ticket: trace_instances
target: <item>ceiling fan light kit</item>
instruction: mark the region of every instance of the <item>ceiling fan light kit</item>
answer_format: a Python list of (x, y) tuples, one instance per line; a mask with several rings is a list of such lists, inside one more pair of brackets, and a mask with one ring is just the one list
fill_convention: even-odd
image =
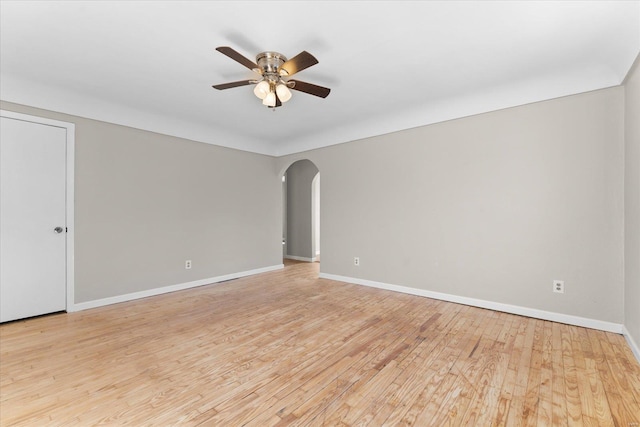
[(263, 80), (256, 84), (255, 88), (254, 89), (254, 93), (257, 97), (261, 99), (265, 99), (265, 98), (270, 91), (270, 87), (269, 83)]
[(317, 59), (312, 55), (304, 51), (289, 60), (282, 54), (270, 51), (263, 52), (257, 55), (255, 63), (229, 47), (223, 46), (215, 49), (260, 75), (257, 80), (246, 80), (216, 85), (212, 87), (221, 90), (252, 84), (256, 85), (253, 91), (256, 97), (262, 100), (262, 104), (270, 108), (277, 108), (292, 98), (291, 89), (299, 91), (323, 98), (329, 95), (331, 89), (296, 80), (287, 79), (294, 74), (318, 63)]
[(291, 92), (285, 84), (279, 83), (276, 87), (276, 93), (278, 97), (283, 103), (286, 102), (291, 99), (292, 95)]

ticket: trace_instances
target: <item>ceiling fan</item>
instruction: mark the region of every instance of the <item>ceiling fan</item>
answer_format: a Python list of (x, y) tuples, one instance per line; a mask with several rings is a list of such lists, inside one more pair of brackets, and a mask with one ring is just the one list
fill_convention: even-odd
[(223, 90), (246, 85), (255, 84), (254, 94), (262, 100), (263, 105), (272, 108), (278, 107), (289, 100), (292, 96), (290, 89), (306, 93), (323, 98), (327, 97), (330, 92), (329, 88), (324, 87), (298, 80), (288, 79), (293, 75), (318, 63), (317, 59), (305, 50), (289, 60), (282, 54), (270, 51), (259, 53), (256, 57), (255, 63), (230, 47), (223, 46), (215, 48), (218, 51), (260, 75), (257, 79), (239, 81), (215, 85), (211, 86), (219, 90)]

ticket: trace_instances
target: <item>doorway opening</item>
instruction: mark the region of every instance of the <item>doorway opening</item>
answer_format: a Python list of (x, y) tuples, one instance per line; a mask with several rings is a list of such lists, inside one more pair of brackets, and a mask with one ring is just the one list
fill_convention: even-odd
[(319, 170), (313, 162), (305, 159), (294, 162), (287, 169), (282, 177), (283, 205), (283, 259), (310, 262), (319, 262), (320, 258), (320, 175)]

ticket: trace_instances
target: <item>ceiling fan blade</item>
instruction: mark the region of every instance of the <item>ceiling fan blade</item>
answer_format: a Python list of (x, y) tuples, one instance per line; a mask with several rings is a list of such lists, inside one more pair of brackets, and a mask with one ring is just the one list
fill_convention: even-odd
[(307, 93), (318, 97), (325, 98), (329, 95), (331, 89), (313, 84), (297, 80), (290, 80), (287, 82), (295, 82), (291, 89)]
[(278, 70), (281, 75), (286, 75), (290, 76), (296, 73), (312, 66), (318, 63), (318, 60), (312, 55), (305, 50), (294, 57), (290, 59), (281, 65)]
[(258, 65), (235, 50), (230, 47), (226, 46), (222, 46), (215, 49), (220, 52), (234, 60), (239, 63), (252, 70), (259, 68)]
[(276, 92), (275, 94), (276, 102), (275, 107), (279, 107), (282, 106), (282, 103), (280, 99), (277, 94)]
[(215, 85), (211, 86), (216, 89), (221, 90), (237, 87), (242, 86), (249, 85), (254, 83), (254, 80), (242, 80), (244, 81), (239, 81), (222, 84)]

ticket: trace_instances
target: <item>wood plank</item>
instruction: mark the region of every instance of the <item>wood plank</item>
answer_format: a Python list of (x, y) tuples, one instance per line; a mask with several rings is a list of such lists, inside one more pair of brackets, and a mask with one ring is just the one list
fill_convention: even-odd
[(553, 393), (553, 341), (552, 322), (544, 321), (543, 325), (541, 349), (540, 379), (537, 420), (535, 424), (539, 426), (546, 425), (552, 425), (553, 411), (553, 405), (552, 401)]
[(511, 409), (511, 402), (513, 398), (516, 381), (518, 377), (518, 367), (520, 363), (522, 355), (522, 350), (525, 338), (525, 334), (527, 323), (526, 318), (518, 316), (514, 316), (512, 326), (505, 347), (508, 357), (508, 362), (501, 387), (499, 402), (497, 406), (496, 417), (494, 421), (497, 426), (506, 426), (508, 413)]
[(562, 355), (562, 336), (561, 325), (557, 323), (551, 323), (552, 330), (551, 347), (551, 358), (552, 390), (551, 394), (552, 406), (552, 414), (551, 425), (558, 426), (568, 425), (568, 418), (566, 402), (566, 392), (564, 370)]
[[(611, 411), (611, 416), (615, 425), (624, 426), (633, 426), (634, 422), (640, 424), (640, 404), (636, 397), (635, 401), (622, 398), (620, 394), (621, 387), (616, 378), (616, 372), (624, 372), (624, 368), (617, 366), (617, 361), (615, 353), (611, 346), (606, 333), (601, 331), (589, 330), (588, 333), (594, 349), (594, 354), (597, 358), (597, 369), (604, 388), (604, 392)], [(630, 374), (633, 375), (633, 369)]]
[(532, 319), (525, 321), (523, 334), (524, 338), (522, 342), (518, 364), (515, 368), (515, 372), (512, 384), (508, 384), (513, 390), (510, 401), (509, 408), (505, 421), (506, 426), (517, 426), (524, 425), (530, 418), (530, 412), (525, 413), (525, 398), (527, 391), (527, 385), (529, 382), (530, 368), (533, 352), (533, 348), (535, 336), (535, 329), (536, 321)]
[(562, 358), (563, 362), (565, 386), (565, 399), (567, 410), (569, 425), (583, 425), (583, 411), (578, 382), (578, 376), (583, 373), (576, 365), (574, 357), (574, 350), (572, 346), (571, 336), (571, 332), (573, 328), (567, 325), (561, 325)]

